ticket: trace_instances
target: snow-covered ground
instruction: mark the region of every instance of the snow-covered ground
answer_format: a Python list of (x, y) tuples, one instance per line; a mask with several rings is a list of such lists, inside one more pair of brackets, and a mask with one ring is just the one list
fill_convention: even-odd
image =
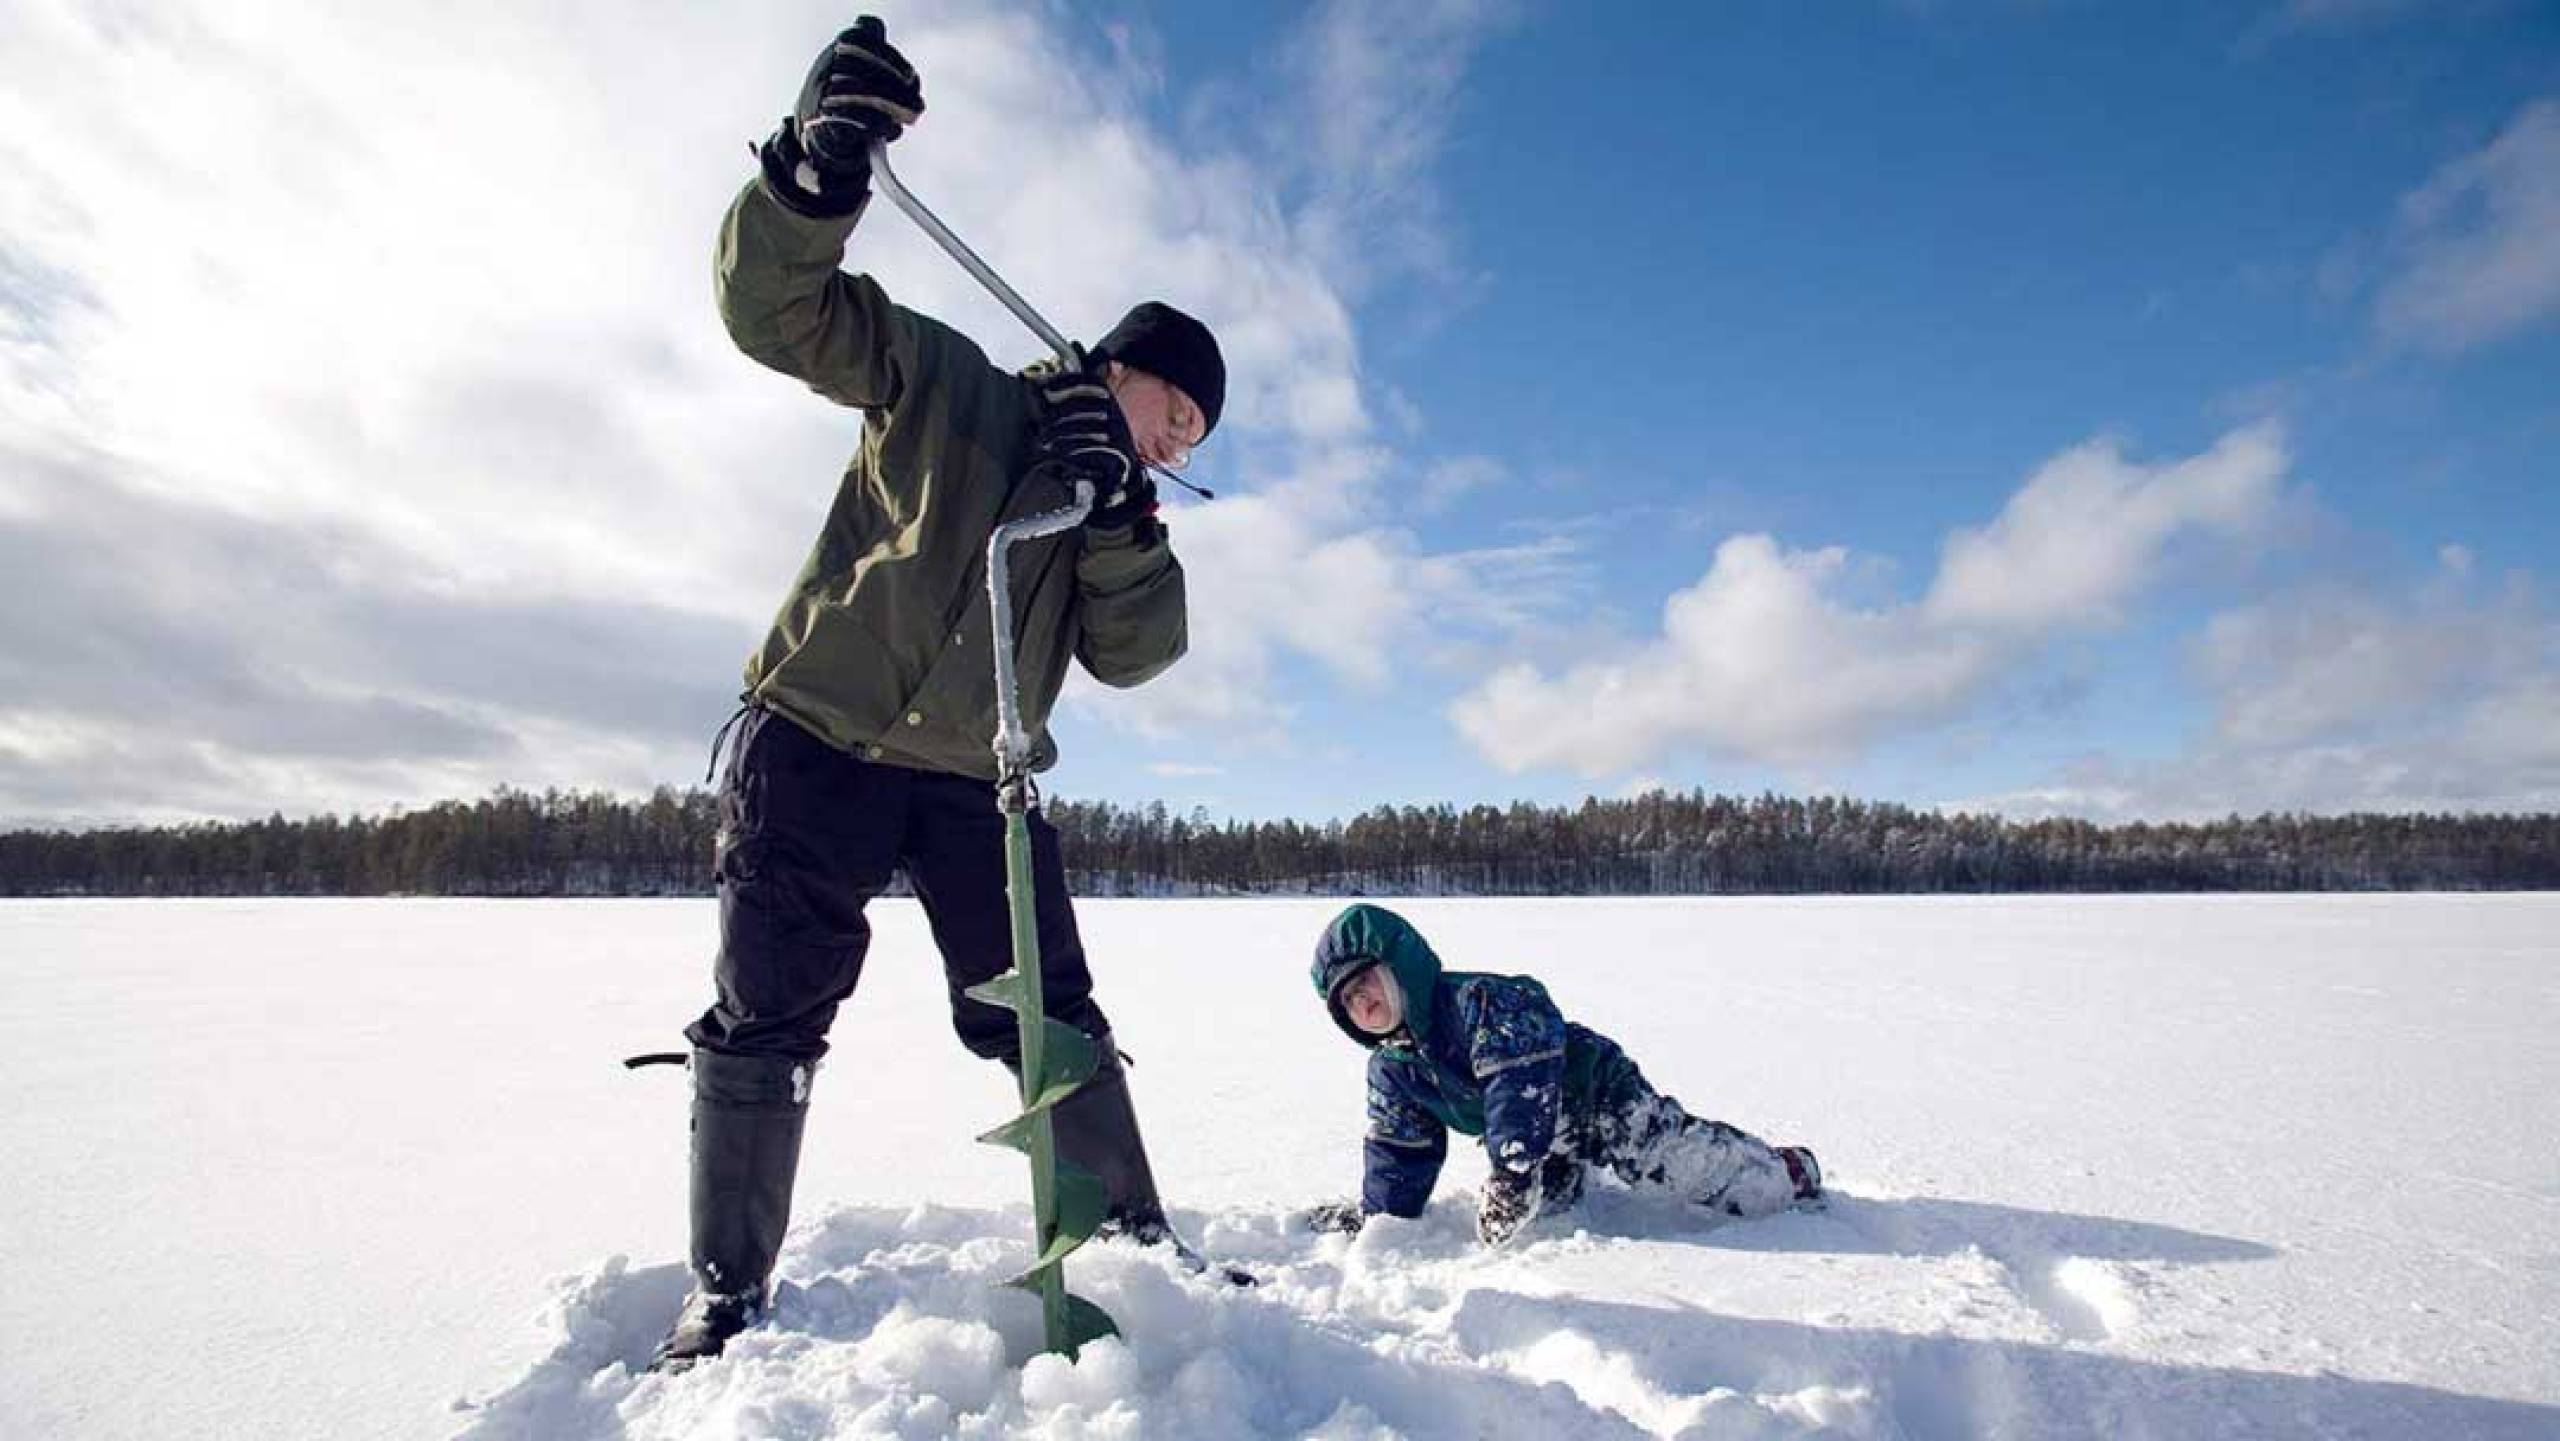
[(1006, 1080), (949, 1039), (937, 969), (912, 902), (881, 902), (871, 969), (819, 1081), (780, 1316), (718, 1363), (674, 1380), (634, 1375), (680, 1298), (685, 1078), (673, 1068), (624, 1073), (622, 1054), (668, 1048), (705, 993), (713, 913), (705, 902), (0, 903), (0, 1434), (10, 1437), (1207, 1436), (2560, 1436), (2560, 897), (2533, 897), (1401, 902), (1455, 966), (1537, 972), (1574, 1017), (1615, 1035), (1691, 1109), (1819, 1148), (1840, 1194), (1829, 1212), (1717, 1228), (1613, 1189), (1498, 1256), (1470, 1242), (1477, 1157), (1458, 1153), (1429, 1216), (1345, 1240), (1292, 1233), (1287, 1210), (1353, 1188), (1361, 1117), (1360, 1056), (1323, 1019), (1302, 974), (1330, 901), (1091, 902), (1082, 917), (1167, 1193), (1198, 1240), (1269, 1277), (1254, 1291), (1219, 1290), (1122, 1245), (1079, 1252), (1069, 1272), (1128, 1332), (1081, 1361), (1019, 1363), (1036, 1328), (1026, 1300), (996, 1286), (1027, 1259), (1021, 1161), (967, 1139), (1010, 1111)]

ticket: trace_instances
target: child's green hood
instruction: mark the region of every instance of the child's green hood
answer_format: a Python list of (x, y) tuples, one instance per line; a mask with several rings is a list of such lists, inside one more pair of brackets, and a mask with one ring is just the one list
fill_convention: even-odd
[(1413, 1034), (1417, 1045), (1427, 1040), (1434, 996), (1442, 970), (1442, 963), (1416, 929), (1402, 917), (1382, 907), (1362, 903), (1347, 907), (1328, 925), (1317, 948), (1309, 977), (1338, 1025), (1365, 1046), (1376, 1047), (1380, 1039), (1361, 1032), (1333, 1005), (1333, 993), (1339, 982), (1361, 966), (1374, 962), (1385, 964), (1404, 995), (1404, 1024)]

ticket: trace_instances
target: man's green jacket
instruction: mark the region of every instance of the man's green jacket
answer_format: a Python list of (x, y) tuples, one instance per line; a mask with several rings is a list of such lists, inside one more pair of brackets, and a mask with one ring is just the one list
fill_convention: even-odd
[[(744, 677), (749, 695), (842, 749), (875, 761), (994, 779), (997, 716), (985, 550), (997, 524), (1067, 505), (1072, 494), (1053, 468), (1034, 465), (1040, 403), (1032, 380), (994, 367), (975, 343), (942, 323), (894, 304), (871, 278), (838, 270), (855, 219), (812, 220), (781, 205), (757, 178), (737, 198), (723, 223), (716, 263), (717, 303), (730, 336), (747, 355), (866, 415), (861, 445), (847, 466), (820, 536)], [(1184, 573), (1160, 534), (1141, 547), (1133, 530), (1078, 529), (1011, 547), (1010, 561), (1021, 712), (1038, 770), (1055, 763), (1047, 721), (1072, 655), (1104, 684), (1135, 687), (1170, 666), (1187, 648)]]

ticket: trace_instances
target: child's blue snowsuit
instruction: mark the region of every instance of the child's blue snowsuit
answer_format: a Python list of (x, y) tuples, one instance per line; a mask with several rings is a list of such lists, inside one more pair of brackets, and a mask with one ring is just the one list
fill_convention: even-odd
[[(1341, 1029), (1370, 1049), (1362, 1211), (1412, 1217), (1422, 1213), (1446, 1157), (1449, 1130), (1482, 1137), (1491, 1165), (1519, 1180), (1537, 1179), (1549, 1211), (1578, 1198), (1585, 1165), (1604, 1164), (1628, 1184), (1664, 1188), (1726, 1215), (1775, 1213), (1797, 1198), (1787, 1165), (1765, 1142), (1727, 1125), (1690, 1116), (1672, 1098), (1657, 1093), (1614, 1040), (1565, 1019), (1534, 978), (1448, 971), (1410, 922), (1381, 907), (1359, 903), (1334, 918), (1318, 946), (1310, 976)], [(1402, 990), (1404, 1024), (1385, 1039), (1359, 1031), (1335, 1004), (1340, 982), (1370, 963), (1384, 964)]]

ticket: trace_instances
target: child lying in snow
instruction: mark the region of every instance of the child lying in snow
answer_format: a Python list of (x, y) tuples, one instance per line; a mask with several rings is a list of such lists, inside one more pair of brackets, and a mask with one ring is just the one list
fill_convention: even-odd
[(1759, 1216), (1821, 1198), (1820, 1172), (1810, 1149), (1771, 1146), (1733, 1127), (1689, 1115), (1673, 1098), (1657, 1093), (1615, 1041), (1565, 1019), (1534, 978), (1444, 971), (1437, 956), (1410, 923), (1384, 908), (1364, 904), (1348, 907), (1329, 925), (1317, 949), (1311, 977), (1338, 1026), (1370, 1050), (1364, 1185), (1359, 1201), (1318, 1206), (1305, 1219), (1318, 1230), (1357, 1230), (1369, 1215), (1419, 1216), (1446, 1157), (1448, 1130), (1482, 1136), (1491, 1165), (1479, 1213), (1479, 1233), (1486, 1245), (1501, 1245), (1534, 1216), (1568, 1208), (1580, 1197), (1586, 1165), (1605, 1165), (1629, 1185), (1666, 1191), (1729, 1217)]

